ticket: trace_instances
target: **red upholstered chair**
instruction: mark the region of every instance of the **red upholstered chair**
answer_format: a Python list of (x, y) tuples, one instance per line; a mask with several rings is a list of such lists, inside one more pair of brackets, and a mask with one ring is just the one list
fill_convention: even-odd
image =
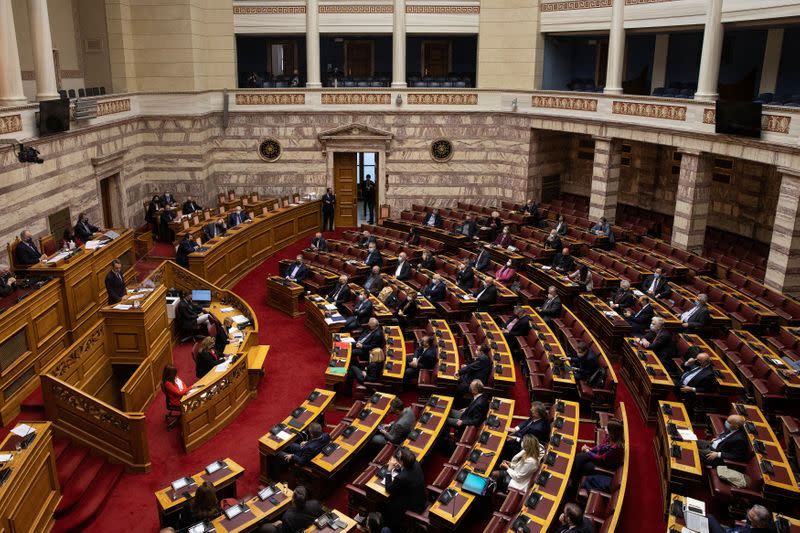
[(40, 249), (43, 253), (49, 256), (57, 252), (58, 246), (56, 240), (52, 234), (47, 234), (39, 239)]

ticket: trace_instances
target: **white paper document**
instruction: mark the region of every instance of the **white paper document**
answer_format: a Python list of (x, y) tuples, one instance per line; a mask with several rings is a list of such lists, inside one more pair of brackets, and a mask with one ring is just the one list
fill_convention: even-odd
[(354, 343), (357, 341), (352, 337), (344, 337), (342, 338), (341, 338), (340, 342), (350, 343)]
[(137, 295), (133, 295), (128, 298), (130, 300), (136, 300), (144, 298), (146, 296), (143, 294), (135, 294)]
[(225, 313), (231, 312), (235, 310), (234, 309), (233, 307), (222, 307), (224, 308), (220, 308), (220, 312)]
[(235, 324), (240, 325), (248, 322), (249, 320), (243, 315), (238, 315), (231, 317), (231, 319)]
[(226, 361), (215, 366), (215, 371), (219, 373), (226, 372), (229, 367), (229, 365)]
[(694, 441), (698, 440), (697, 437), (691, 430), (687, 429), (679, 428), (677, 431), (681, 438), (685, 441)]
[(0, 463), (4, 463), (9, 461), (12, 459), (13, 455), (9, 453), (0, 453)]
[(280, 431), (276, 436), (280, 441), (284, 441), (289, 439), (292, 435), (291, 433), (284, 431)]
[(122, 304), (118, 304), (114, 306), (113, 309), (122, 310), (128, 310), (132, 308), (132, 305)]
[(337, 308), (335, 304), (326, 304), (324, 307), (325, 309), (330, 310), (337, 310)]
[(25, 437), (30, 433), (36, 430), (32, 427), (24, 423), (18, 425), (10, 431), (20, 437)]

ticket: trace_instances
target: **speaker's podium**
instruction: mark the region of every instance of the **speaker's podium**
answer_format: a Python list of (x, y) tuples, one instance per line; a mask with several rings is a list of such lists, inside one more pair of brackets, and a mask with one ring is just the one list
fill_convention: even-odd
[(293, 317), (299, 316), (303, 314), (299, 309), (299, 301), (304, 291), (303, 286), (295, 282), (282, 277), (274, 275), (267, 277), (267, 304)]

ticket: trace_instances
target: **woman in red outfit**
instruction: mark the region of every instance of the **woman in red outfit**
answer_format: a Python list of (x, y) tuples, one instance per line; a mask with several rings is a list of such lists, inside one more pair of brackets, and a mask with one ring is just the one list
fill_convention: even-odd
[(171, 365), (164, 366), (162, 377), (162, 388), (167, 395), (171, 406), (179, 407), (182, 396), (186, 394), (189, 389), (177, 375), (177, 368)]
[(499, 282), (506, 283), (510, 281), (514, 278), (516, 274), (516, 270), (511, 266), (511, 261), (508, 261), (506, 264), (495, 272), (495, 279)]

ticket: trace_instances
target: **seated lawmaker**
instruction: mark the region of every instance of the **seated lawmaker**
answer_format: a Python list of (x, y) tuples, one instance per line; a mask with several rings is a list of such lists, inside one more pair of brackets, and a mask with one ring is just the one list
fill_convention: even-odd
[(353, 309), (353, 315), (347, 319), (344, 328), (345, 330), (350, 331), (358, 328), (367, 323), (372, 316), (374, 308), (373, 302), (370, 299), (365, 291), (359, 291), (356, 304)]
[(417, 293), (412, 290), (407, 293), (405, 301), (397, 307), (395, 315), (402, 329), (405, 329), (415, 319), (419, 311), (419, 308), (417, 302)]
[(456, 285), (464, 291), (471, 291), (474, 284), (475, 277), (473, 269), (469, 264), (459, 263), (457, 268), (456, 279)]
[(200, 341), (199, 349), (196, 358), (196, 377), (199, 379), (206, 375), (209, 371), (222, 361), (224, 357), (218, 353), (215, 346), (216, 342), (215, 337), (207, 336)]
[(605, 429), (606, 437), (602, 443), (593, 447), (583, 445), (580, 452), (575, 457), (570, 477), (570, 484), (573, 489), (577, 489), (577, 484), (583, 476), (593, 474), (597, 466), (610, 470), (614, 470), (621, 465), (624, 458), (624, 427), (622, 423), (613, 419), (608, 422)]
[(214, 485), (208, 481), (204, 481), (197, 489), (194, 495), (188, 503), (181, 510), (178, 522), (182, 530), (198, 523), (207, 521), (210, 522), (222, 514), (222, 512)]
[(705, 326), (708, 322), (710, 318), (709, 310), (707, 306), (708, 302), (708, 294), (701, 294), (698, 295), (692, 308), (682, 313), (680, 316), (682, 327), (691, 331)]
[(398, 447), (387, 465), (390, 475), (385, 481), (385, 488), (388, 495), (382, 511), (385, 518), (386, 523), (392, 531), (399, 532), (404, 530), (405, 516), (406, 511), (419, 512), (424, 511), (427, 505), (425, 478), (423, 471), (413, 452), (404, 446)]
[(180, 402), (182, 397), (189, 391), (189, 387), (177, 376), (177, 367), (170, 365), (166, 365), (162, 372), (162, 388), (168, 399), (168, 404), (172, 407), (180, 409)]
[(417, 378), (420, 370), (425, 369), (432, 370), (436, 365), (438, 349), (430, 335), (425, 335), (421, 340), (413, 355), (407, 356), (405, 373), (403, 378), (405, 383)]
[(309, 499), (309, 491), (304, 485), (297, 485), (293, 491), (291, 504), (286, 510), (280, 520), (275, 521), (261, 526), (257, 529), (257, 533), (294, 533), (298, 531), (304, 531), (308, 528), (313, 525), (314, 521), (321, 516), (325, 512), (322, 506), (318, 500)]
[(417, 266), (417, 269), (424, 269), (432, 271), (436, 271), (436, 261), (433, 255), (430, 250), (424, 249), (421, 256), (421, 259)]
[(190, 215), (194, 213), (202, 210), (202, 207), (194, 201), (192, 196), (187, 196), (186, 200), (182, 206), (182, 215)]
[(349, 300), (351, 294), (348, 281), (350, 280), (347, 275), (342, 274), (335, 285), (326, 297), (329, 302), (339, 307)]
[(99, 232), (101, 229), (95, 226), (90, 223), (88, 216), (85, 212), (80, 212), (77, 222), (74, 228), (75, 236), (83, 242), (85, 243), (92, 239), (95, 233)]
[(564, 235), (568, 232), (568, 227), (563, 215), (564, 214), (558, 213), (554, 229), (558, 235)]
[(702, 462), (715, 467), (723, 465), (725, 461), (745, 462), (750, 454), (749, 440), (744, 427), (745, 417), (737, 414), (733, 414), (728, 416), (724, 424), (725, 429), (712, 440), (697, 440), (698, 451)]
[(488, 240), (493, 241), (498, 237), (502, 230), (503, 222), (498, 211), (493, 211), (490, 216), (485, 221), (490, 230)]
[(527, 313), (524, 308), (520, 306), (516, 306), (514, 309), (514, 313), (504, 325), (501, 331), (508, 336), (525, 336), (531, 331), (530, 317)]
[(443, 222), (439, 212), (438, 208), (434, 208), (432, 211), (425, 216), (423, 223), (426, 226), (433, 227), (437, 227), (437, 228), (441, 227)]
[(570, 250), (568, 247), (564, 247), (561, 252), (554, 255), (551, 265), (552, 268), (558, 272), (564, 274), (568, 274), (573, 271), (575, 265), (574, 258), (570, 254)]
[(473, 293), (477, 303), (477, 312), (485, 312), (489, 310), (491, 306), (497, 302), (498, 294), (498, 290), (495, 284), (495, 279), (488, 277), (484, 279), (483, 284), (480, 288), (476, 289)]
[(398, 257), (397, 264), (393, 273), (394, 277), (398, 280), (403, 281), (409, 279), (411, 272), (411, 267), (410, 263), (407, 259), (407, 254), (404, 252), (399, 252)]
[(654, 309), (648, 297), (643, 295), (638, 298), (639, 309), (635, 312), (630, 308), (624, 309), (623, 314), (626, 320), (631, 327), (633, 334), (637, 336), (643, 335), (649, 327), (654, 314)]
[(380, 326), (379, 322), (375, 317), (368, 319), (367, 328), (361, 334), (353, 346), (351, 353), (354, 360), (366, 363), (368, 360), (370, 351), (374, 348), (379, 347), (383, 347), (384, 343), (384, 337), (383, 330)]
[(610, 245), (615, 243), (615, 239), (611, 225), (607, 220), (606, 217), (601, 217), (600, 221), (591, 228), (591, 233), (595, 235), (606, 236), (609, 240)]
[(587, 265), (583, 264), (575, 271), (568, 275), (568, 279), (578, 284), (580, 287), (581, 292), (593, 292), (593, 277), (591, 271)]
[(237, 206), (230, 215), (228, 221), (228, 226), (232, 228), (240, 224), (251, 220), (247, 213), (243, 211), (242, 206)]
[(30, 230), (23, 230), (20, 234), (20, 241), (14, 249), (16, 263), (20, 265), (34, 265), (48, 258), (46, 255), (39, 251), (34, 242)]
[(185, 233), (183, 238), (179, 244), (176, 251), (176, 263), (181, 266), (187, 269), (189, 268), (189, 254), (193, 253), (200, 245), (197, 241), (193, 240), (190, 233)]
[(290, 281), (301, 283), (308, 277), (310, 273), (308, 268), (304, 261), (304, 258), (302, 254), (298, 254), (295, 261), (287, 267), (285, 274), (285, 278)]
[(321, 424), (314, 422), (308, 426), (308, 430), (300, 433), (298, 441), (293, 442), (277, 453), (277, 456), (286, 463), (302, 466), (307, 465), (330, 441), (330, 435), (324, 431)]
[(588, 381), (599, 368), (599, 364), (598, 357), (584, 341), (578, 341), (575, 349), (576, 353), (576, 357), (570, 357), (570, 363), (573, 369), (573, 374), (576, 380)]
[(415, 227), (410, 226), (406, 235), (403, 241), (405, 245), (414, 246), (419, 245), (420, 241), (420, 237), (417, 232)]
[(373, 242), (368, 245), (368, 251), (364, 259), (364, 264), (370, 267), (377, 266), (382, 269), (383, 265), (383, 259), (381, 253), (378, 251), (376, 243)]
[(364, 230), (361, 237), (359, 239), (357, 244), (359, 247), (366, 248), (372, 243), (376, 243), (376, 239), (368, 230)]
[(473, 215), (469, 213), (465, 215), (465, 218), (458, 231), (461, 234), (465, 236), (469, 239), (475, 238), (478, 232), (478, 227), (474, 219)]
[(554, 319), (560, 318), (562, 311), (562, 305), (555, 286), (550, 286), (548, 289), (547, 297), (541, 306), (536, 308), (537, 311), (546, 323), (550, 324)]
[(666, 365), (671, 362), (676, 353), (676, 346), (671, 332), (665, 329), (664, 325), (665, 323), (664, 319), (660, 317), (654, 317), (651, 321), (650, 328), (643, 337), (637, 340), (637, 344), (643, 348), (652, 350), (662, 363)]
[(4, 297), (10, 294), (16, 290), (16, 279), (10, 270), (8, 265), (4, 264), (0, 264), (0, 297)]
[(504, 492), (511, 489), (526, 493), (535, 473), (539, 468), (539, 460), (544, 454), (544, 450), (536, 437), (532, 434), (527, 434), (522, 437), (520, 450), (509, 460), (502, 460), (497, 468), (489, 475), (496, 482), (498, 491)]
[(497, 236), (494, 240), (494, 245), (502, 248), (506, 248), (512, 244), (512, 237), (509, 226), (504, 226), (501, 232)]
[(414, 411), (411, 407), (404, 407), (404, 403), (399, 397), (395, 397), (390, 403), (389, 414), (397, 415), (397, 419), (391, 424), (383, 424), (378, 427), (378, 434), (372, 437), (371, 444), (379, 446), (384, 446), (387, 442), (398, 446), (401, 445), (413, 429), (416, 423), (416, 418)]
[(190, 333), (196, 330), (197, 326), (205, 324), (207, 327), (210, 315), (202, 308), (193, 303), (191, 291), (187, 291), (179, 301), (176, 310), (176, 315), (175, 320), (179, 328), (180, 334)]
[(382, 375), (385, 359), (385, 354), (382, 348), (377, 347), (370, 350), (368, 362), (364, 365), (356, 360), (352, 360), (348, 369), (343, 386), (342, 394), (348, 397), (352, 395), (352, 385), (354, 380), (361, 384), (367, 381), (375, 382), (380, 380)]
[(107, 292), (109, 305), (115, 304), (121, 301), (126, 294), (126, 286), (122, 271), (122, 264), (118, 259), (114, 259), (111, 265), (111, 269), (108, 273), (105, 279), (105, 285)]
[(471, 267), (480, 272), (486, 272), (490, 268), (491, 264), (491, 251), (486, 245), (481, 247), (476, 257), (468, 263)]
[(663, 269), (659, 267), (655, 269), (653, 274), (645, 278), (644, 282), (642, 283), (641, 290), (648, 295), (658, 299), (664, 298), (668, 298), (672, 292), (667, 279), (663, 275)]
[(163, 195), (160, 198), (160, 202), (161, 206), (165, 208), (177, 206), (177, 202), (174, 197), (169, 191), (165, 191)]
[(363, 288), (369, 293), (374, 294), (378, 294), (382, 289), (384, 284), (379, 265), (374, 265), (371, 270), (371, 272), (363, 284)]
[(530, 417), (515, 427), (507, 429), (509, 434), (505, 442), (501, 456), (504, 459), (509, 459), (515, 456), (521, 449), (521, 441), (524, 436), (530, 434), (537, 438), (540, 443), (546, 443), (550, 440), (551, 424), (547, 407), (542, 402), (536, 401), (531, 404), (530, 413)]
[(631, 288), (630, 282), (627, 280), (622, 280), (618, 289), (613, 293), (609, 302), (609, 305), (614, 311), (621, 312), (633, 306), (636, 301), (635, 296)]
[(458, 372), (459, 380), (456, 390), (456, 397), (458, 402), (468, 392), (472, 383), (477, 380), (482, 383), (488, 383), (492, 370), (491, 349), (488, 344), (483, 344), (479, 347), (477, 356), (469, 363), (461, 366)]
[(584, 511), (582, 507), (575, 503), (567, 503), (559, 518), (561, 526), (557, 533), (594, 533), (594, 527), (592, 522), (588, 517), (584, 516)]
[(512, 261), (508, 260), (502, 267), (496, 270), (494, 276), (496, 281), (504, 284), (512, 281), (516, 275), (517, 271), (512, 266)]
[(777, 531), (773, 517), (767, 508), (762, 505), (757, 504), (750, 507), (746, 514), (746, 523), (743, 525), (736, 525), (730, 528), (726, 528), (722, 527), (714, 516), (708, 514), (708, 525), (709, 533), (774, 533)]
[(688, 359), (684, 365), (684, 371), (677, 381), (678, 395), (681, 400), (687, 403), (693, 404), (697, 393), (712, 393), (718, 391), (718, 384), (711, 357), (706, 352), (701, 352), (694, 358)]
[(562, 249), (562, 241), (555, 229), (552, 229), (544, 242), (544, 250), (557, 250)]
[(203, 231), (204, 239), (206, 242), (211, 240), (217, 237), (224, 236), (227, 230), (227, 227), (223, 218), (218, 218), (216, 222), (212, 222), (206, 225)]
[(310, 247), (312, 250), (320, 252), (327, 252), (329, 249), (328, 244), (326, 240), (321, 232), (317, 232), (311, 242)]
[(488, 397), (484, 392), (484, 385), (480, 380), (476, 379), (469, 384), (469, 391), (473, 399), (465, 409), (451, 410), (446, 422), (446, 427), (454, 427), (458, 432), (464, 428), (470, 426), (480, 426), (486, 419), (490, 406)]
[(423, 288), (422, 293), (427, 299), (433, 303), (442, 301), (445, 299), (446, 287), (439, 274), (434, 274), (429, 284)]

